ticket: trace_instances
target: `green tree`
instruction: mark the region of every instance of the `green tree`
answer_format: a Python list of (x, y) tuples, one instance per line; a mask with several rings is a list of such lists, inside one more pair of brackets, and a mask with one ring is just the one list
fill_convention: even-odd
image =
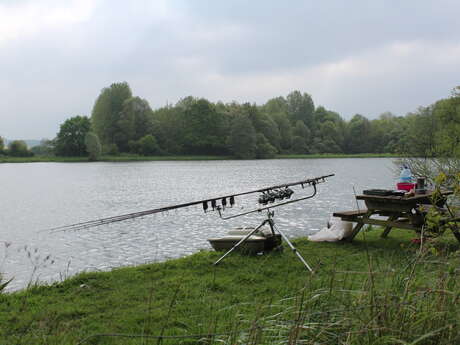
[(183, 119), (183, 113), (176, 107), (167, 106), (155, 110), (152, 117), (153, 127), (152, 133), (157, 138), (159, 146), (166, 152), (170, 154), (183, 154), (183, 139), (185, 131), (185, 127)]
[(3, 154), (4, 152), (5, 146), (4, 148), (5, 143), (4, 145), (4, 140), (0, 135), (0, 154)]
[(260, 108), (255, 105), (256, 104), (252, 105), (248, 103), (244, 103), (241, 107), (242, 112), (248, 116), (252, 123), (257, 133), (263, 134), (270, 144), (278, 151), (280, 148), (280, 143), (281, 139), (278, 127), (273, 119), (261, 111)]
[(438, 130), (436, 134), (436, 154), (439, 156), (456, 156), (460, 157), (460, 94), (458, 93), (459, 87), (457, 87), (453, 90), (451, 98), (441, 100), (435, 103), (433, 111), (438, 126)]
[(150, 134), (143, 137), (138, 141), (138, 145), (139, 153), (146, 156), (151, 155), (155, 155), (160, 154), (160, 149), (156, 140), (154, 136)]
[(34, 155), (39, 156), (53, 156), (55, 153), (55, 144), (54, 140), (42, 139), (39, 145), (32, 147), (30, 150)]
[[(408, 123), (406, 132), (415, 133), (407, 141), (407, 146), (402, 146), (403, 152), (409, 156), (397, 164), (408, 164), (415, 176), (422, 177), (427, 177), (430, 182), (434, 183), (437, 176), (444, 176), (446, 180), (446, 186), (453, 188), (455, 187), (452, 183), (458, 176), (460, 169), (460, 96), (456, 87), (452, 93), (451, 97), (437, 101), (434, 105), (425, 108), (421, 108), (414, 114), (410, 114), (404, 119)], [(414, 147), (421, 151), (416, 158), (412, 153)], [(427, 135), (426, 142), (422, 139)]]
[(292, 152), (298, 154), (306, 154), (310, 152), (310, 151), (307, 145), (305, 138), (297, 135), (294, 135), (292, 139)]
[(332, 121), (328, 120), (320, 124), (318, 136), (321, 140), (322, 149), (320, 153), (342, 153), (341, 145), (343, 136), (343, 133), (336, 123)]
[(102, 148), (99, 139), (95, 133), (93, 132), (87, 132), (86, 136), (85, 137), (85, 142), (86, 150), (88, 154), (89, 160), (94, 161), (96, 161), (100, 157), (102, 150)]
[(132, 93), (128, 83), (124, 82), (120, 83), (112, 83), (109, 88), (103, 88), (95, 103), (92, 112), (91, 118), (94, 130), (101, 142), (103, 146), (109, 146), (118, 145), (120, 141), (124, 142), (123, 128), (120, 128), (120, 124), (119, 122), (123, 109), (124, 102), (132, 97)]
[(153, 130), (152, 111), (148, 102), (145, 100), (138, 97), (132, 97), (123, 101), (123, 106), (116, 126), (120, 129), (115, 135), (115, 142), (121, 152), (125, 152), (129, 151), (128, 143), (133, 140), (137, 140), (148, 134), (151, 134)]
[(350, 121), (348, 125), (347, 138), (347, 145), (348, 153), (367, 153), (372, 151), (369, 144), (369, 138), (370, 124), (368, 119), (361, 115), (356, 114)]
[(256, 158), (262, 159), (273, 158), (276, 154), (277, 151), (275, 147), (270, 144), (270, 143), (265, 136), (261, 133), (257, 133), (256, 138)]
[(183, 146), (186, 153), (197, 154), (221, 154), (225, 149), (225, 136), (223, 130), (223, 122), (222, 115), (216, 111), (215, 106), (205, 99), (192, 100), (187, 104), (183, 110), (184, 129), (183, 142)]
[(303, 121), (298, 120), (296, 123), (294, 128), (293, 129), (293, 134), (294, 136), (298, 136), (304, 139), (306, 143), (309, 143), (311, 140), (311, 132), (308, 128)]
[(287, 151), (288, 153), (291, 148), (292, 142), (292, 127), (290, 122), (285, 116), (279, 115), (274, 117), (274, 119), (278, 127), (280, 135), (280, 142), (281, 150), (286, 153)]
[(312, 128), (313, 124), (313, 114), (315, 109), (313, 101), (310, 95), (306, 93), (301, 94), (301, 91), (292, 91), (286, 98), (288, 115), (292, 123), (296, 123), (296, 121), (300, 120), (304, 122), (308, 128)]
[(56, 145), (55, 150), (57, 156), (84, 156), (87, 154), (85, 142), (85, 138), (91, 127), (91, 123), (89, 118), (85, 116), (76, 116), (66, 120), (60, 127), (60, 130), (55, 140)]
[(298, 120), (295, 125), (293, 129), (292, 146), (292, 152), (299, 154), (305, 154), (309, 153), (309, 145), (311, 142), (311, 132), (302, 120)]
[(271, 117), (278, 116), (287, 116), (288, 112), (288, 105), (286, 100), (284, 97), (280, 96), (280, 97), (273, 98), (267, 101), (262, 107), (262, 111), (266, 114)]
[(230, 149), (233, 154), (236, 158), (247, 159), (251, 159), (256, 157), (256, 133), (251, 121), (247, 116), (243, 115), (239, 115), (234, 118), (231, 127), (229, 139), (229, 143)]
[(11, 142), (10, 142), (8, 146), (8, 155), (15, 157), (26, 157), (34, 155), (28, 150), (27, 144), (24, 141), (20, 140), (15, 140)]

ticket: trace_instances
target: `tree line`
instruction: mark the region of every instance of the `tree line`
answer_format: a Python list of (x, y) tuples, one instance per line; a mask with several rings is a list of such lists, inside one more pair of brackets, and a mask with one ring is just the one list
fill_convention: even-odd
[[(341, 153), (346, 154), (369, 153), (389, 153), (431, 157), (437, 155), (458, 154), (460, 130), (460, 88), (455, 88), (451, 96), (426, 107), (422, 107), (404, 116), (397, 116), (389, 112), (381, 114), (377, 119), (371, 120), (357, 113), (347, 122), (338, 113), (315, 105), (310, 94), (293, 91), (285, 97), (272, 98), (262, 105), (246, 103), (214, 103), (202, 98), (186, 97), (176, 103), (153, 110), (145, 99), (134, 96), (127, 82), (113, 84), (103, 89), (96, 100), (90, 117), (84, 116), (71, 117), (62, 124), (56, 138), (46, 141), (34, 149), (35, 154), (66, 156), (88, 156), (94, 160), (101, 154), (131, 153), (145, 155), (222, 155), (245, 159), (273, 157), (277, 154), (310, 154)], [(19, 150), (12, 143), (6, 149), (0, 139), (0, 152), (14, 155), (25, 154), (24, 147)]]

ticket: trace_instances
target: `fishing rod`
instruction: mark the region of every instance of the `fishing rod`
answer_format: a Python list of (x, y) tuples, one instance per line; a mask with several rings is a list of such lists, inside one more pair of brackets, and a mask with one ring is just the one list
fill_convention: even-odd
[[(301, 198), (291, 200), (273, 205), (268, 205), (270, 206), (256, 208), (256, 209), (245, 212), (230, 216), (224, 217), (222, 214), (222, 209), (219, 205), (217, 208), (220, 218), (224, 220), (227, 220), (243, 216), (249, 214), (253, 213), (260, 212), (281, 206), (313, 198), (317, 193), (316, 181), (312, 183), (313, 190), (312, 194)], [(264, 195), (262, 195), (259, 199), (259, 203), (265, 205), (269, 204), (268, 203), (264, 201)]]
[[(179, 204), (163, 207), (104, 218), (62, 226), (52, 228), (47, 230), (52, 232), (69, 231), (76, 231), (127, 220), (142, 217), (153, 214), (160, 213), (201, 204), (205, 213), (209, 211), (219, 211), (219, 214), (228, 207), (232, 208), (235, 204), (235, 197), (256, 193), (262, 193), (259, 197), (259, 204), (266, 205), (284, 199), (289, 199), (294, 192), (290, 187), (300, 185), (303, 189), (306, 186), (313, 186), (316, 194), (316, 184), (326, 182), (327, 178), (334, 176), (334, 174), (327, 175), (316, 177), (294, 182), (276, 185), (257, 189), (244, 192), (226, 195), (215, 198), (211, 198)], [(300, 201), (301, 199), (292, 201)], [(278, 205), (273, 205), (273, 207)]]

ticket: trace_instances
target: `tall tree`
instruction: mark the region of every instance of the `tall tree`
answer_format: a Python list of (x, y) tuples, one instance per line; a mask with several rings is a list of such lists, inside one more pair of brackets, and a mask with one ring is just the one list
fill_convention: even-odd
[(85, 138), (91, 127), (91, 123), (89, 118), (85, 116), (76, 116), (66, 120), (60, 127), (60, 130), (55, 140), (55, 145), (56, 155), (63, 156), (85, 156), (87, 153), (86, 149)]
[(153, 132), (153, 120), (152, 115), (153, 113), (148, 102), (145, 100), (138, 97), (132, 97), (123, 101), (123, 105), (117, 125), (120, 130), (116, 133), (115, 142), (121, 152), (125, 152), (129, 151), (129, 141), (135, 141)]
[(303, 121), (298, 120), (295, 124), (295, 126), (293, 130), (293, 134), (296, 136), (302, 137), (305, 141), (307, 143), (309, 143), (311, 140), (311, 132), (309, 128), (305, 125)]
[(299, 120), (298, 119), (293, 130), (292, 145), (292, 152), (299, 154), (306, 154), (310, 152), (308, 147), (311, 141), (311, 133), (303, 121)]
[(158, 109), (153, 112), (153, 135), (157, 138), (159, 146), (166, 152), (170, 154), (180, 154), (184, 153), (183, 148), (183, 140), (185, 129), (182, 112), (178, 111), (177, 107), (166, 106)]
[(117, 145), (117, 138), (123, 135), (123, 128), (120, 128), (119, 120), (123, 110), (123, 105), (126, 100), (132, 97), (132, 93), (128, 83), (123, 82), (121, 83), (114, 83), (107, 88), (102, 89), (101, 93), (97, 99), (93, 108), (91, 118), (94, 130), (100, 139), (103, 145), (108, 146), (113, 145)]
[(274, 120), (261, 111), (261, 109), (254, 104), (244, 103), (241, 107), (242, 112), (248, 116), (252, 123), (257, 133), (261, 133), (270, 144), (272, 146), (278, 151), (280, 148), (280, 135), (279, 130)]
[(312, 128), (313, 124), (313, 114), (315, 109), (313, 101), (310, 95), (306, 93), (301, 94), (301, 91), (293, 91), (286, 97), (287, 105), (288, 115), (292, 123), (296, 123), (296, 121), (300, 120), (304, 122), (308, 128)]
[(292, 127), (290, 122), (285, 116), (279, 115), (274, 117), (274, 119), (277, 124), (279, 130), (280, 136), (280, 144), (282, 151), (287, 152), (291, 149), (292, 141)]
[(262, 111), (271, 117), (276, 116), (287, 116), (288, 111), (288, 107), (287, 102), (285, 98), (281, 96), (278, 97), (274, 98), (273, 98), (267, 101), (262, 107)]
[(343, 135), (341, 131), (336, 123), (328, 120), (322, 123), (319, 128), (319, 138), (321, 138), (321, 144), (323, 145), (322, 149), (322, 153), (341, 153), (342, 151), (341, 145), (342, 141), (342, 137)]
[(437, 143), (437, 154), (445, 156), (456, 156), (460, 157), (460, 92), (459, 94), (460, 87), (456, 87), (452, 92), (452, 97), (438, 101), (434, 106), (433, 112), (434, 112), (439, 128), (436, 139)]
[(244, 115), (239, 115), (234, 118), (232, 123), (231, 128), (229, 139), (229, 144), (231, 151), (235, 157), (245, 159), (250, 159), (256, 157), (256, 132), (248, 116)]
[(369, 144), (369, 135), (370, 125), (369, 120), (360, 114), (355, 114), (348, 124), (347, 139), (347, 148), (349, 153), (367, 153), (372, 151)]
[(4, 140), (0, 135), (0, 154), (3, 154), (4, 152)]
[(215, 106), (205, 99), (198, 99), (190, 102), (183, 110), (184, 124), (184, 131), (183, 144), (188, 153), (197, 154), (220, 154), (225, 148), (225, 138), (222, 125), (223, 125), (223, 120), (221, 114), (217, 112)]
[(256, 158), (262, 159), (273, 158), (277, 152), (276, 148), (272, 146), (262, 133), (257, 133), (256, 136)]

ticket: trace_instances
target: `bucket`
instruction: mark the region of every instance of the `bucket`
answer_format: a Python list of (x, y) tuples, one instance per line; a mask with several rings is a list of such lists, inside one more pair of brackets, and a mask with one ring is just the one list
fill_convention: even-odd
[(397, 188), (398, 190), (402, 190), (409, 191), (415, 188), (416, 186), (416, 184), (412, 183), (397, 183)]

